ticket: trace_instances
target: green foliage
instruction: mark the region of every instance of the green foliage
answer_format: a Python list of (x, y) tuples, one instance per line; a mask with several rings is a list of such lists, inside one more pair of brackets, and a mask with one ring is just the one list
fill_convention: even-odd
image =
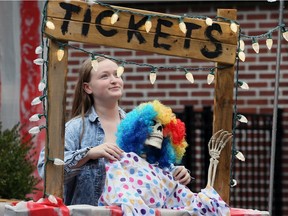
[(22, 139), (19, 132), (19, 124), (15, 125), (11, 130), (8, 129), (2, 132), (2, 125), (0, 121), (0, 198), (11, 199), (18, 199), (22, 200), (26, 199), (26, 194), (32, 193), (36, 185), (40, 180), (33, 176), (33, 173), (36, 168), (32, 159), (33, 155), (36, 153), (34, 150), (31, 138), (23, 137)]

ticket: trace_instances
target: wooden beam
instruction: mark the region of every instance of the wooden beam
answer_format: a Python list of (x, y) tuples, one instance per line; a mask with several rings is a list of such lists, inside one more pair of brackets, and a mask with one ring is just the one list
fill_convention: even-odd
[[(49, 56), (48, 75), (47, 108), (48, 112), (47, 115), (48, 119), (47, 130), (47, 136), (45, 148), (46, 158), (49, 156), (50, 159), (59, 158), (63, 160), (64, 156), (64, 146), (65, 124), (66, 102), (66, 80), (68, 56), (67, 47), (64, 50), (64, 56), (62, 61), (58, 61), (56, 52), (59, 48), (58, 44), (50, 40), (49, 43)], [(58, 197), (63, 197), (63, 187), (64, 177), (63, 166), (55, 166), (51, 160), (47, 160), (46, 164), (45, 177), (45, 189), (44, 189), (47, 194), (51, 194)]]
[[(226, 130), (230, 132), (232, 131), (233, 111), (233, 103), (234, 75), (234, 65), (224, 69), (218, 69), (215, 75), (215, 82), (214, 105), (213, 130), (213, 134), (221, 129)], [(230, 192), (230, 175), (231, 153), (231, 142), (228, 142), (223, 150), (222, 150), (219, 162), (215, 180), (214, 187), (224, 201), (229, 204)], [(218, 9), (217, 16), (224, 17), (229, 19), (236, 20), (237, 18), (237, 10), (231, 9)], [(216, 63), (218, 67), (227, 66), (227, 65), (220, 64)]]
[[(224, 22), (214, 22), (212, 26), (207, 26), (205, 20), (201, 19), (184, 17), (183, 19), (187, 28), (187, 32), (185, 35), (179, 28), (179, 17), (174, 15), (165, 14), (115, 6), (107, 7), (97, 4), (90, 6), (83, 2), (76, 1), (69, 3), (62, 1), (50, 1), (47, 6), (47, 20), (53, 22), (55, 26), (54, 30), (46, 28), (45, 32), (48, 37), (65, 40), (129, 49), (146, 51), (160, 54), (218, 62), (229, 64), (234, 64), (236, 55), (237, 41), (237, 33), (232, 32), (230, 28), (230, 23)], [(151, 16), (152, 27), (149, 33), (146, 32), (144, 25), (148, 17), (147, 15)], [(121, 10), (119, 13), (119, 19), (113, 26), (111, 23), (111, 16), (116, 10)]]

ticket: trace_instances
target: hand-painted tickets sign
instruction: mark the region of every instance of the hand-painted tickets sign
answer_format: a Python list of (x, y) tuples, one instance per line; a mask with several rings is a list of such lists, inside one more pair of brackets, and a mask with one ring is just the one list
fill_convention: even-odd
[[(230, 23), (224, 22), (214, 22), (212, 26), (208, 26), (203, 19), (192, 18), (184, 17), (183, 21), (185, 22), (187, 30), (185, 35), (179, 28), (179, 16), (127, 8), (115, 6), (108, 7), (98, 4), (90, 5), (84, 2), (78, 1), (73, 2), (57, 1), (49, 1), (47, 7), (47, 20), (52, 21), (56, 28), (53, 30), (46, 28), (45, 33), (59, 40), (72, 41), (116, 47), (128, 49), (139, 50), (168, 55), (205, 60), (229, 64), (234, 64), (236, 55), (237, 39), (239, 32), (235, 33), (230, 30)], [(149, 16), (151, 17), (152, 27), (149, 33), (146, 33), (144, 25)], [(113, 26), (111, 23), (111, 17), (117, 9), (119, 12), (119, 19)]]

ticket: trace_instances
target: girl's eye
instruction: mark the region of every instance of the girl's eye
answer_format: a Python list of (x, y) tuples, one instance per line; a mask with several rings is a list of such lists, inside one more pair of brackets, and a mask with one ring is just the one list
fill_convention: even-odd
[(108, 75), (106, 74), (104, 74), (99, 77), (102, 79), (108, 78)]

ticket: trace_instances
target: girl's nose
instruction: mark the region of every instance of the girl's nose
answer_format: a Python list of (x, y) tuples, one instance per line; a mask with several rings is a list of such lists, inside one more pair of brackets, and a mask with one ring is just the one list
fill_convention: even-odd
[(112, 75), (110, 83), (115, 83), (116, 82), (116, 78), (117, 77), (113, 76)]

